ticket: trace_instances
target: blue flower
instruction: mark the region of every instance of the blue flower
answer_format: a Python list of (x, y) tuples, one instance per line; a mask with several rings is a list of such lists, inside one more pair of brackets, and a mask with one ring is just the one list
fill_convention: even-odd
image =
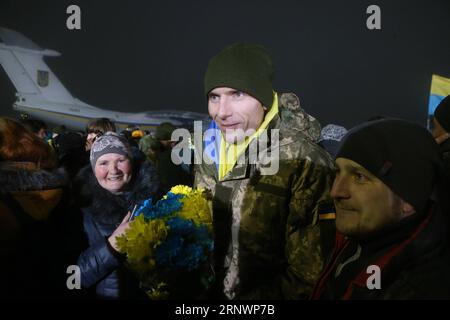
[(170, 271), (182, 271), (184, 270), (191, 271), (196, 269), (208, 259), (204, 252), (212, 251), (212, 241), (210, 237), (206, 226), (197, 226), (191, 221), (179, 217), (175, 217), (168, 220), (169, 232), (167, 238), (157, 249), (155, 254), (156, 260), (158, 265), (167, 267)]
[(143, 214), (146, 219), (150, 220), (167, 217), (179, 211), (182, 207), (182, 203), (178, 200), (185, 196), (181, 194), (174, 194), (169, 192), (166, 199), (162, 199), (158, 201), (154, 206), (152, 203), (152, 199), (147, 199), (136, 212), (135, 216)]
[[(184, 279), (191, 283), (201, 284), (203, 290), (209, 286), (212, 280), (209, 259), (213, 249), (213, 242), (211, 234), (210, 208), (206, 197), (201, 190), (193, 190), (186, 186), (176, 186), (163, 198), (154, 204), (151, 198), (144, 201), (134, 215), (140, 217), (130, 224), (130, 237), (124, 237), (122, 245), (122, 252), (127, 254), (127, 259), (131, 268), (137, 271), (144, 287), (151, 298), (160, 298), (168, 296), (171, 291), (180, 292), (179, 288), (172, 287)], [(159, 229), (146, 228), (157, 224)], [(161, 237), (155, 237), (155, 232), (160, 232)], [(189, 284), (186, 289), (193, 290)], [(148, 265), (149, 258), (153, 263)], [(176, 276), (182, 274), (182, 279)]]

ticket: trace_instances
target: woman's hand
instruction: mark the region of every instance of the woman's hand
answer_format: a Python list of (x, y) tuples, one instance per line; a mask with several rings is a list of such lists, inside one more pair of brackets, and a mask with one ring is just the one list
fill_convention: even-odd
[(449, 139), (450, 135), (449, 133), (445, 133), (439, 136), (440, 137), (435, 138), (436, 143), (439, 144), (443, 143), (444, 142), (448, 139)]
[(121, 223), (115, 230), (108, 239), (108, 241), (114, 250), (119, 251), (118, 247), (117, 246), (117, 242), (116, 238), (124, 234), (129, 227), (129, 223), (130, 223), (129, 219), (131, 215), (131, 212), (128, 212), (128, 213), (124, 218)]

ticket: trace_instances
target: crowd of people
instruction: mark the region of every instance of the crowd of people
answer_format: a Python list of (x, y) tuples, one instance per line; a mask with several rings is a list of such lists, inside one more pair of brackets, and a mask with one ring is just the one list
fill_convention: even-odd
[[(90, 120), (84, 132), (74, 132), (61, 125), (50, 131), (42, 121), (0, 118), (0, 298), (48, 298), (145, 299), (145, 294), (118, 249), (117, 238), (127, 232), (132, 210), (148, 198), (159, 199), (174, 185), (185, 185), (207, 190), (211, 197), (214, 249), (210, 262), (215, 277), (201, 299), (332, 299), (450, 299), (449, 254), (450, 96), (443, 99), (436, 109), (431, 130), (409, 121), (384, 117), (370, 119), (350, 129), (334, 124), (323, 126), (303, 109), (296, 94), (278, 92), (272, 87), (273, 71), (272, 59), (264, 47), (251, 43), (236, 43), (226, 48), (210, 59), (204, 78), (204, 93), (215, 134), (206, 141), (204, 136), (193, 135), (190, 163), (174, 164), (172, 150), (178, 144), (171, 136), (176, 127), (169, 123), (161, 123), (154, 132), (146, 132), (134, 126), (119, 133), (112, 120), (103, 118)], [(78, 265), (81, 277), (81, 288), (73, 291), (67, 285), (67, 266)], [(265, 135), (268, 139), (266, 146), (258, 143)]]

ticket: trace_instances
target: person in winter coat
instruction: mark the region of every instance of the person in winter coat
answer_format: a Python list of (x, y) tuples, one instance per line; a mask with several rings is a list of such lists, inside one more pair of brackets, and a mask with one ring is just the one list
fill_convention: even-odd
[(314, 290), (312, 299), (450, 299), (450, 285), (448, 255), (448, 247), (446, 243), (447, 226), (444, 222), (448, 212), (442, 212), (443, 204), (449, 194), (441, 191), (444, 175), (438, 147), (430, 133), (424, 127), (402, 120), (391, 119), (370, 122), (353, 128), (344, 138), (336, 157), (337, 172), (331, 192), (336, 208), (336, 221), (337, 237), (334, 251)]
[(66, 267), (62, 259), (63, 254), (58, 246), (59, 241), (58, 226), (68, 211), (68, 194), (66, 190), (69, 180), (65, 171), (57, 168), (57, 159), (50, 146), (17, 121), (6, 118), (0, 118), (0, 272), (0, 298), (50, 298), (61, 297), (61, 288), (65, 287)]
[(182, 166), (182, 164), (178, 165), (174, 163), (173, 159), (177, 154), (174, 150), (174, 148), (179, 141), (172, 141), (172, 132), (176, 130), (175, 126), (168, 122), (164, 122), (157, 127), (155, 133), (155, 138), (159, 144), (159, 150), (157, 150), (155, 162), (155, 166), (160, 177), (165, 191), (169, 191), (173, 186), (182, 185), (192, 186), (192, 179), (189, 170)]
[(213, 135), (205, 134), (201, 142), (195, 139), (194, 144), (196, 150), (195, 186), (209, 190), (213, 197), (213, 221), (215, 237), (214, 259), (216, 282), (210, 294), (225, 299), (304, 299), (308, 297), (322, 269), (328, 249), (332, 248), (334, 237), (334, 219), (329, 191), (332, 181), (333, 163), (328, 154), (316, 144), (320, 136), (320, 124), (300, 107), (299, 99), (293, 93), (281, 94), (272, 91), (272, 61), (267, 51), (260, 45), (248, 43), (238, 43), (224, 49), (210, 60), (204, 80), (209, 113), (212, 119), (210, 130)]
[(81, 170), (75, 182), (80, 191), (84, 230), (89, 240), (89, 247), (79, 255), (78, 264), (81, 271), (81, 287), (86, 288), (95, 288), (97, 298), (120, 299), (144, 297), (137, 281), (123, 263), (123, 258), (118, 252), (116, 238), (124, 233), (128, 227), (130, 214), (135, 206), (139, 207), (145, 199), (152, 198), (157, 201), (161, 195), (160, 190), (160, 182), (154, 168), (147, 162), (134, 161), (130, 147), (125, 138), (113, 132), (108, 132), (96, 139), (92, 146), (90, 154), (90, 165)]

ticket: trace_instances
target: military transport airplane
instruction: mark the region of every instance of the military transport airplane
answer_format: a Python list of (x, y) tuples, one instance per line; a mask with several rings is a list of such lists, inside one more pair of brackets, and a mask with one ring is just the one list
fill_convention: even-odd
[(13, 104), (13, 109), (29, 117), (43, 120), (47, 123), (63, 125), (69, 128), (77, 130), (84, 130), (89, 119), (105, 117), (113, 120), (119, 129), (124, 129), (130, 125), (138, 126), (143, 130), (152, 130), (162, 122), (170, 122), (177, 127), (192, 128), (194, 120), (200, 120), (207, 123), (209, 119), (207, 114), (183, 111), (151, 111), (135, 113), (120, 112), (98, 108), (81, 101), (72, 96), (44, 61), (43, 57), (54, 57), (62, 55), (54, 50), (42, 48), (19, 32), (5, 28), (0, 27), (0, 63), (16, 89), (16, 100)]

